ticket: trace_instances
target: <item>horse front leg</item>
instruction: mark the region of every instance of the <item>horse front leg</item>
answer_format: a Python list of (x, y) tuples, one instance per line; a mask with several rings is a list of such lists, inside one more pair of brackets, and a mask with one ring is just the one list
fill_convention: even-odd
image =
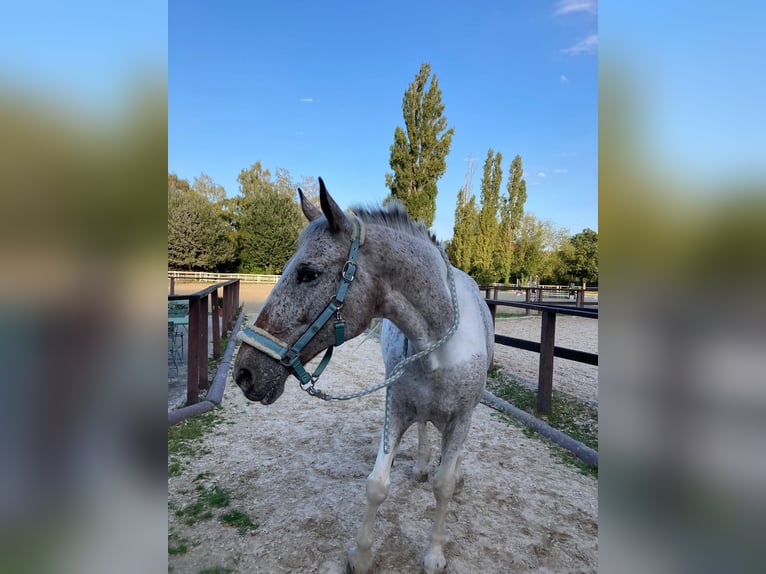
[(388, 496), (390, 485), (390, 470), (403, 432), (393, 419), (390, 424), (393, 428), (390, 435), (392, 447), (387, 455), (384, 451), (384, 443), (382, 437), (374, 467), (366, 482), (366, 488), (367, 506), (363, 522), (357, 534), (356, 546), (351, 549), (347, 556), (347, 574), (366, 574), (372, 571), (373, 559), (371, 550), (375, 519), (378, 508)]
[(441, 461), (433, 480), (433, 490), (436, 501), (436, 506), (429, 546), (423, 558), (423, 571), (428, 574), (446, 571), (447, 561), (444, 555), (444, 545), (446, 540), (445, 527), (448, 505), (456, 490), (456, 483), (458, 479), (462, 479), (462, 473), (459, 467), (462, 456), (462, 447), (470, 426), (470, 415), (467, 420), (457, 424), (443, 431)]
[(417, 459), (413, 469), (413, 479), (419, 482), (425, 482), (428, 478), (428, 474), (431, 450), (428, 435), (427, 422), (418, 422), (418, 448)]

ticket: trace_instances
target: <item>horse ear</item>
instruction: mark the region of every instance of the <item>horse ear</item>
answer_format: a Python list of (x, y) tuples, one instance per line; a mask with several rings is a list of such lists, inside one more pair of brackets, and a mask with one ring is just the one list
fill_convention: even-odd
[(351, 224), (346, 215), (329, 194), (321, 177), (318, 178), (320, 189), (320, 202), (323, 213), (327, 219), (330, 229), (334, 232), (342, 230), (351, 230)]
[(313, 221), (318, 218), (322, 216), (322, 212), (308, 200), (300, 188), (298, 188), (299, 197), (300, 197), (301, 208), (305, 217), (310, 221)]

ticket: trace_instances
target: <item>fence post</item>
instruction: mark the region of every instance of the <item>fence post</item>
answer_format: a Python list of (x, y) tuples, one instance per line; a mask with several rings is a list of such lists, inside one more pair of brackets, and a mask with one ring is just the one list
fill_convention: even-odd
[(211, 318), (212, 327), (213, 349), (212, 356), (216, 359), (220, 358), (221, 320), (219, 316), (219, 309), (223, 309), (219, 305), (219, 293), (217, 289), (212, 293)]
[(576, 306), (579, 307), (584, 307), (584, 300), (585, 290), (583, 289), (578, 289), (576, 293)]
[(495, 326), (496, 316), (497, 305), (495, 303), (491, 303), (487, 301), (487, 304), (489, 308), (491, 315), (492, 319), (493, 327), (493, 330)]
[(174, 277), (170, 277), (170, 295), (175, 295), (175, 291), (174, 287), (175, 279)]
[(199, 310), (201, 331), (200, 332), (200, 341), (199, 366), (199, 388), (205, 390), (209, 388), (208, 367), (208, 346), (209, 340), (208, 331), (209, 294), (200, 298), (200, 305)]
[(543, 414), (547, 414), (551, 412), (553, 370), (555, 335), (555, 326), (556, 316), (555, 312), (544, 310), (542, 315), (539, 370), (537, 404), (537, 412)]
[[(529, 287), (525, 287), (525, 302), (530, 304), (531, 300), (531, 292)], [(525, 316), (529, 316), (531, 312), (529, 308), (525, 308)]]
[(192, 298), (189, 302), (189, 315), (188, 338), (187, 375), (187, 397), (186, 406), (198, 403), (199, 387), (199, 381), (200, 327), (199, 312), (200, 302), (198, 298)]

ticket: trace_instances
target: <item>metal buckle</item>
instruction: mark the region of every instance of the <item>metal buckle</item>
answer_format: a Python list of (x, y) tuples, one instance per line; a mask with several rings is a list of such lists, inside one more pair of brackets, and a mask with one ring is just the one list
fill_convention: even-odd
[(298, 356), (298, 353), (289, 348), (285, 353), (280, 360), (281, 364), (286, 367), (291, 368), (293, 360)]
[[(356, 268), (356, 263), (348, 259), (344, 265), (342, 272), (342, 279), (350, 284), (354, 280), (355, 276)], [(350, 272), (350, 275), (347, 274)]]

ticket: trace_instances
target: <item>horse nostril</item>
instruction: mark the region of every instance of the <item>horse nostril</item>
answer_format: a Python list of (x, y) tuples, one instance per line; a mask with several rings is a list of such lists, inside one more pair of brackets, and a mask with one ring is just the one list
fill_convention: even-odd
[(248, 384), (252, 382), (252, 373), (248, 369), (244, 368), (240, 368), (236, 375), (235, 380), (238, 385), (241, 386), (244, 384)]

